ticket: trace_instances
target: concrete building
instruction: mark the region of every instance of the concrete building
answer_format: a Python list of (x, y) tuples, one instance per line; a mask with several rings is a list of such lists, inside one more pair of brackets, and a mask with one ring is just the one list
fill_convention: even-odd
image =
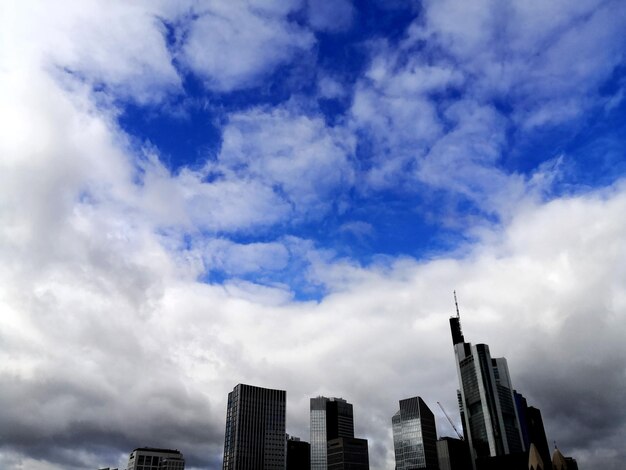
[(136, 449), (131, 452), (127, 466), (127, 470), (184, 470), (185, 462), (182, 454), (179, 450), (164, 449), (158, 448), (145, 447)]

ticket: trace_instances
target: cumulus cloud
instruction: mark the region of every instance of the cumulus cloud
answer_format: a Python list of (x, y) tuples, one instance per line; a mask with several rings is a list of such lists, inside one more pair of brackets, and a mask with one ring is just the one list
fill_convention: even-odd
[[(372, 468), (393, 467), (390, 419), (399, 399), (421, 394), (437, 415), (440, 435), (453, 432), (433, 404), (439, 400), (455, 416), (457, 378), (446, 320), (453, 309), (451, 290), (458, 290), (467, 340), (489, 343), (495, 356), (507, 356), (515, 386), (543, 411), (548, 434), (578, 458), (582, 467), (615, 470), (626, 457), (621, 446), (626, 422), (618, 393), (626, 387), (624, 332), (626, 304), (626, 187), (623, 180), (611, 187), (560, 198), (539, 198), (559, 172), (558, 157), (523, 177), (500, 167), (508, 126), (517, 120), (530, 127), (575, 117), (616, 62), (618, 43), (608, 44), (624, 12), (617, 4), (537, 5), (509, 5), (513, 15), (507, 29), (495, 28), (500, 9), (432, 1), (396, 48), (380, 40), (368, 44), (372, 60), (355, 87), (349, 116), (330, 127), (320, 112), (295, 100), (227, 112), (221, 148), (200, 168), (167, 169), (155, 147), (138, 148), (116, 123), (118, 110), (101, 94), (153, 104), (181, 88), (177, 59), (217, 92), (247, 87), (314, 45), (313, 34), (290, 18), (305, 5), (297, 2), (171, 5), (137, 4), (69, 3), (49, 13), (34, 3), (24, 3), (26, 13), (3, 5), (2, 30), (12, 41), (3, 41), (0, 98), (0, 412), (0, 468), (73, 469), (123, 465), (129, 451), (140, 445), (178, 447), (191, 468), (220, 468), (227, 394), (238, 381), (288, 390), (288, 432), (308, 438), (308, 398), (320, 394), (342, 396), (354, 403), (357, 435), (369, 438)], [(347, 193), (417, 185), (448, 189), (503, 217), (501, 224), (474, 230), (473, 242), (428, 260), (385, 257), (365, 266), (303, 237), (277, 236), (270, 229), (341, 213), (348, 207)], [(377, 228), (353, 213), (337, 230), (368, 238)], [(326, 294), (313, 301), (295, 300), (295, 282), (321, 287)], [(516, 109), (509, 117), (490, 101), (490, 88), (515, 99)], [(330, 98), (349, 94), (334, 82), (319, 80), (320, 94)], [(538, 98), (553, 95), (560, 105), (569, 93), (572, 110), (557, 113)], [(502, 35), (513, 52), (498, 73), (498, 40)], [(447, 60), (428, 61), (419, 52), (432, 46), (446, 51)], [(326, 31), (339, 29), (310, 13), (310, 24)], [(225, 282), (202, 282), (212, 269), (226, 275)], [(580, 62), (565, 60), (576, 47), (581, 51)], [(537, 67), (535, 75), (519, 68), (526, 62)], [(375, 150), (359, 161), (363, 144)], [(551, 73), (555, 60), (566, 72)], [(169, 28), (179, 35), (170, 45)]]
[(275, 189), (294, 209), (295, 216), (306, 215), (315, 216), (328, 210), (329, 206), (337, 203), (333, 198), (340, 200), (343, 191), (350, 188), (354, 180), (353, 155), (356, 143), (354, 137), (342, 127), (329, 128), (321, 115), (310, 115), (288, 106), (271, 109), (258, 108), (232, 115), (224, 130), (222, 147), (216, 166), (209, 162), (208, 169), (220, 171), (237, 179), (253, 179)]
[(276, 67), (311, 49), (316, 41), (312, 33), (287, 17), (301, 6), (299, 1), (269, 1), (257, 3), (237, 2), (226, 3), (217, 1), (202, 3), (193, 10), (194, 16), (189, 26), (182, 49), (184, 60), (194, 71), (204, 77), (209, 88), (221, 91), (228, 91), (257, 84), (258, 80), (270, 72)]
[[(396, 44), (377, 39), (368, 44), (371, 60), (364, 76), (356, 85), (350, 113), (350, 126), (357, 133), (365, 133), (374, 155), (366, 167), (366, 181), (370, 187), (379, 190), (404, 184), (407, 189), (431, 188), (457, 194), (461, 201), (470, 201), (479, 211), (505, 218), (513, 202), (537, 195), (533, 170), (522, 176), (508, 169), (506, 164), (512, 140), (530, 133), (539, 126), (552, 126), (577, 119), (590, 107), (604, 105), (606, 99), (598, 91), (622, 61), (623, 42), (614, 40), (624, 23), (624, 10), (613, 3), (585, 2), (572, 6), (562, 4), (538, 5), (516, 2), (503, 5), (489, 1), (468, 3), (451, 0), (444, 2), (425, 2), (423, 11), (408, 28), (404, 37)], [(545, 185), (540, 192), (547, 195), (550, 189)], [(510, 132), (514, 125), (517, 135)]]
[(104, 87), (118, 96), (144, 102), (159, 100), (169, 91), (177, 91), (180, 86), (180, 79), (174, 67), (166, 44), (164, 27), (159, 18), (167, 12), (158, 2), (113, 3), (90, 0), (85, 2), (63, 1), (51, 9), (37, 1), (20, 2), (19, 8), (15, 1), (3, 5), (2, 26), (6, 40), (1, 53), (3, 65), (12, 69), (24, 68), (33, 75), (40, 66), (55, 71), (65, 79), (85, 81), (91, 86)]

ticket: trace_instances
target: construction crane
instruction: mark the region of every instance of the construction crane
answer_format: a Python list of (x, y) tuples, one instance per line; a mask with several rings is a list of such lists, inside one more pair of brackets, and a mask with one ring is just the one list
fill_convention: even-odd
[(451, 425), (460, 440), (463, 442), (464, 438), (458, 430), (449, 416), (446, 412), (441, 403), (437, 401), (437, 403), (441, 409), (443, 413)]

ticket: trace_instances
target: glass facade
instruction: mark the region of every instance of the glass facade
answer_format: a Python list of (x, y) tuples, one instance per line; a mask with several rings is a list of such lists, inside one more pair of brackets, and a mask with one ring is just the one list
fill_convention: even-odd
[(229, 393), (225, 433), (223, 470), (284, 470), (286, 464), (285, 447), (285, 435), (286, 391), (267, 389), (243, 384), (239, 384)]
[(470, 447), (472, 459), (498, 456), (525, 451), (521, 429), (507, 363), (504, 358), (491, 358), (488, 345), (482, 344), (473, 345), (465, 342), (460, 330), (460, 319), (454, 316), (450, 321), (460, 386), (459, 395), (459, 406), (466, 439)]
[(338, 398), (329, 398), (320, 396), (315, 398), (310, 398), (310, 434), (311, 456), (311, 470), (327, 470), (328, 466), (327, 448), (329, 440), (339, 438), (354, 438), (353, 406), (345, 400)]
[(311, 398), (310, 411), (310, 433), (311, 455), (311, 470), (326, 470), (327, 462), (327, 450), (326, 427), (326, 404), (327, 398), (323, 397)]
[(408, 470), (419, 469), (434, 470), (438, 468), (435, 421), (433, 414), (420, 397), (415, 397), (400, 401), (400, 409), (392, 418), (396, 470)]

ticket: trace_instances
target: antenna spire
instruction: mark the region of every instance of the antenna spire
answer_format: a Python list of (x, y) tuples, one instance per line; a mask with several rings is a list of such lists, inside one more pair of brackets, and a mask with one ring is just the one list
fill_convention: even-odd
[(458, 305), (456, 293), (456, 290), (453, 291), (454, 296), (455, 306), (456, 308), (457, 318), (460, 318), (459, 308)]

